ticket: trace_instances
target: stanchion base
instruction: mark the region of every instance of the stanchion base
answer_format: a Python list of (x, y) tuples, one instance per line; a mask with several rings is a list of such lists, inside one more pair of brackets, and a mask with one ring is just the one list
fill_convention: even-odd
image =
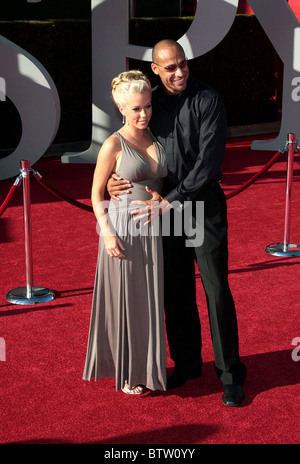
[(54, 292), (47, 288), (34, 286), (31, 290), (31, 295), (29, 298), (27, 295), (27, 287), (20, 287), (12, 290), (7, 293), (6, 298), (7, 301), (13, 304), (26, 305), (31, 305), (48, 302), (54, 300)]
[(300, 255), (300, 245), (296, 244), (290, 244), (286, 245), (283, 243), (276, 243), (274, 244), (268, 245), (265, 250), (268, 253), (272, 255), (283, 257), (299, 257)]

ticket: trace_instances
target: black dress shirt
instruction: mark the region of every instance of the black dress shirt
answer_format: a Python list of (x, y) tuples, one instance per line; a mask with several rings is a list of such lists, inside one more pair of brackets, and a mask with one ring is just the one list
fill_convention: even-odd
[(183, 202), (193, 200), (211, 181), (220, 180), (222, 176), (221, 166), (224, 157), (227, 127), (226, 114), (222, 99), (212, 88), (190, 76), (188, 80), (186, 89), (179, 95), (169, 95), (165, 93), (162, 83), (153, 89), (153, 111), (150, 126), (151, 130), (166, 150), (168, 170), (168, 175), (165, 185), (164, 193), (167, 200), (171, 203), (175, 201)]

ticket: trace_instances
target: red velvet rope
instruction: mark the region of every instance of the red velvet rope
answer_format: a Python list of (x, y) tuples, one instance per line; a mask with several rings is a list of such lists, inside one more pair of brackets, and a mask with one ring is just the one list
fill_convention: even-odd
[(246, 182), (236, 189), (226, 194), (225, 195), (227, 200), (233, 197), (244, 190), (252, 184), (265, 172), (272, 166), (284, 150), (282, 151), (278, 151), (269, 161), (260, 171), (253, 176)]
[(15, 182), (10, 189), (9, 193), (0, 207), (0, 216), (4, 213), (7, 208), (15, 195), (16, 192), (20, 184), (21, 176), (19, 176), (16, 180)]
[[(38, 172), (33, 170), (33, 174), (35, 179), (49, 191), (57, 197), (71, 204), (72, 205), (89, 212), (93, 212), (93, 208), (90, 206), (77, 201), (67, 196), (51, 185), (45, 180), (42, 177)], [(252, 184), (264, 173), (274, 164), (277, 159), (286, 149), (286, 147), (278, 152), (264, 165), (262, 169), (253, 176), (246, 182), (236, 189), (226, 194), (225, 195), (227, 200), (235, 196), (244, 190)], [(0, 207), (0, 216), (3, 214), (12, 200), (20, 183), (21, 176), (20, 175), (12, 186), (6, 198), (3, 203)]]
[[(272, 166), (284, 150), (282, 150), (277, 152), (261, 170), (253, 176), (246, 182), (242, 185), (236, 189), (226, 194), (226, 198), (229, 199), (236, 195), (244, 190), (252, 184), (265, 172)], [(77, 201), (71, 199), (66, 196), (53, 187), (48, 184), (45, 180), (43, 180), (41, 175), (34, 170), (34, 177), (51, 192), (57, 196), (61, 199), (66, 201), (73, 205), (93, 213), (93, 208), (87, 205), (85, 205)]]
[(42, 185), (49, 191), (56, 196), (61, 199), (71, 204), (72, 205), (89, 212), (93, 212), (93, 208), (90, 206), (82, 203), (70, 198), (64, 194), (59, 191), (59, 190), (52, 186), (45, 180), (42, 177), (38, 172), (34, 171), (33, 170), (33, 174), (36, 180)]

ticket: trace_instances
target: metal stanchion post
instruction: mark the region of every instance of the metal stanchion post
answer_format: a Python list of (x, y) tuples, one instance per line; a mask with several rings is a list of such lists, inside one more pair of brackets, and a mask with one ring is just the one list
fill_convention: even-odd
[(296, 257), (300, 256), (300, 245), (292, 243), (290, 243), (290, 235), (291, 213), (292, 193), (293, 171), (294, 153), (298, 152), (297, 151), (297, 143), (295, 134), (291, 133), (292, 134), (288, 134), (288, 153), (287, 170), (286, 193), (285, 210), (284, 233), (284, 239), (283, 243), (277, 243), (269, 245), (266, 247), (265, 251), (273, 255), (283, 257)]
[(33, 272), (32, 249), (31, 217), (30, 181), (30, 162), (26, 160), (21, 160), (21, 173), (23, 180), (23, 198), (24, 220), (25, 250), (26, 274), (26, 287), (20, 287), (12, 290), (7, 293), (6, 298), (7, 301), (14, 304), (29, 305), (48, 302), (54, 299), (54, 292), (46, 288), (33, 286)]

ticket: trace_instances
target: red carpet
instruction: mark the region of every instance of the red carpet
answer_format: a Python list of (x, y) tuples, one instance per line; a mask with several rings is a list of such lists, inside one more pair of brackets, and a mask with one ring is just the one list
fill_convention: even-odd
[[(197, 279), (199, 309), (203, 327), (203, 347), (204, 369), (203, 378), (187, 382), (182, 388), (163, 393), (156, 392), (134, 397), (115, 392), (113, 379), (89, 383), (81, 380), (87, 339), (98, 242), (93, 214), (59, 200), (32, 178), (31, 183), (34, 284), (48, 287), (56, 292), (56, 298), (52, 302), (34, 306), (11, 305), (4, 299), (9, 290), (25, 285), (24, 235), (22, 189), (18, 191), (12, 202), (0, 219), (1, 284), (0, 289), (0, 340), (5, 341), (5, 359), (0, 360), (1, 416), (0, 443), (57, 443), (122, 445), (137, 444), (152, 444), (181, 448), (188, 444), (291, 444), (300, 442), (299, 402), (300, 398), (300, 351), (294, 361), (292, 341), (300, 335), (300, 258), (278, 258), (265, 253), (265, 247), (271, 243), (283, 241), (286, 163), (283, 155), (269, 171), (243, 192), (228, 200), (230, 271), (230, 282), (237, 306), (241, 356), (249, 371), (245, 387), (246, 399), (241, 408), (226, 408), (221, 402), (222, 388), (215, 376), (205, 301), (199, 275)], [(76, 200), (89, 204), (93, 166), (65, 164), (54, 158), (44, 158), (34, 166), (50, 184)], [(244, 183), (273, 156), (273, 152), (254, 152), (250, 150), (250, 138), (229, 139), (223, 169), (223, 189), (228, 192)], [(300, 242), (300, 157), (297, 153), (294, 165), (291, 241)], [(14, 179), (0, 182), (0, 206), (4, 200)], [(168, 357), (168, 368), (173, 365)]]

